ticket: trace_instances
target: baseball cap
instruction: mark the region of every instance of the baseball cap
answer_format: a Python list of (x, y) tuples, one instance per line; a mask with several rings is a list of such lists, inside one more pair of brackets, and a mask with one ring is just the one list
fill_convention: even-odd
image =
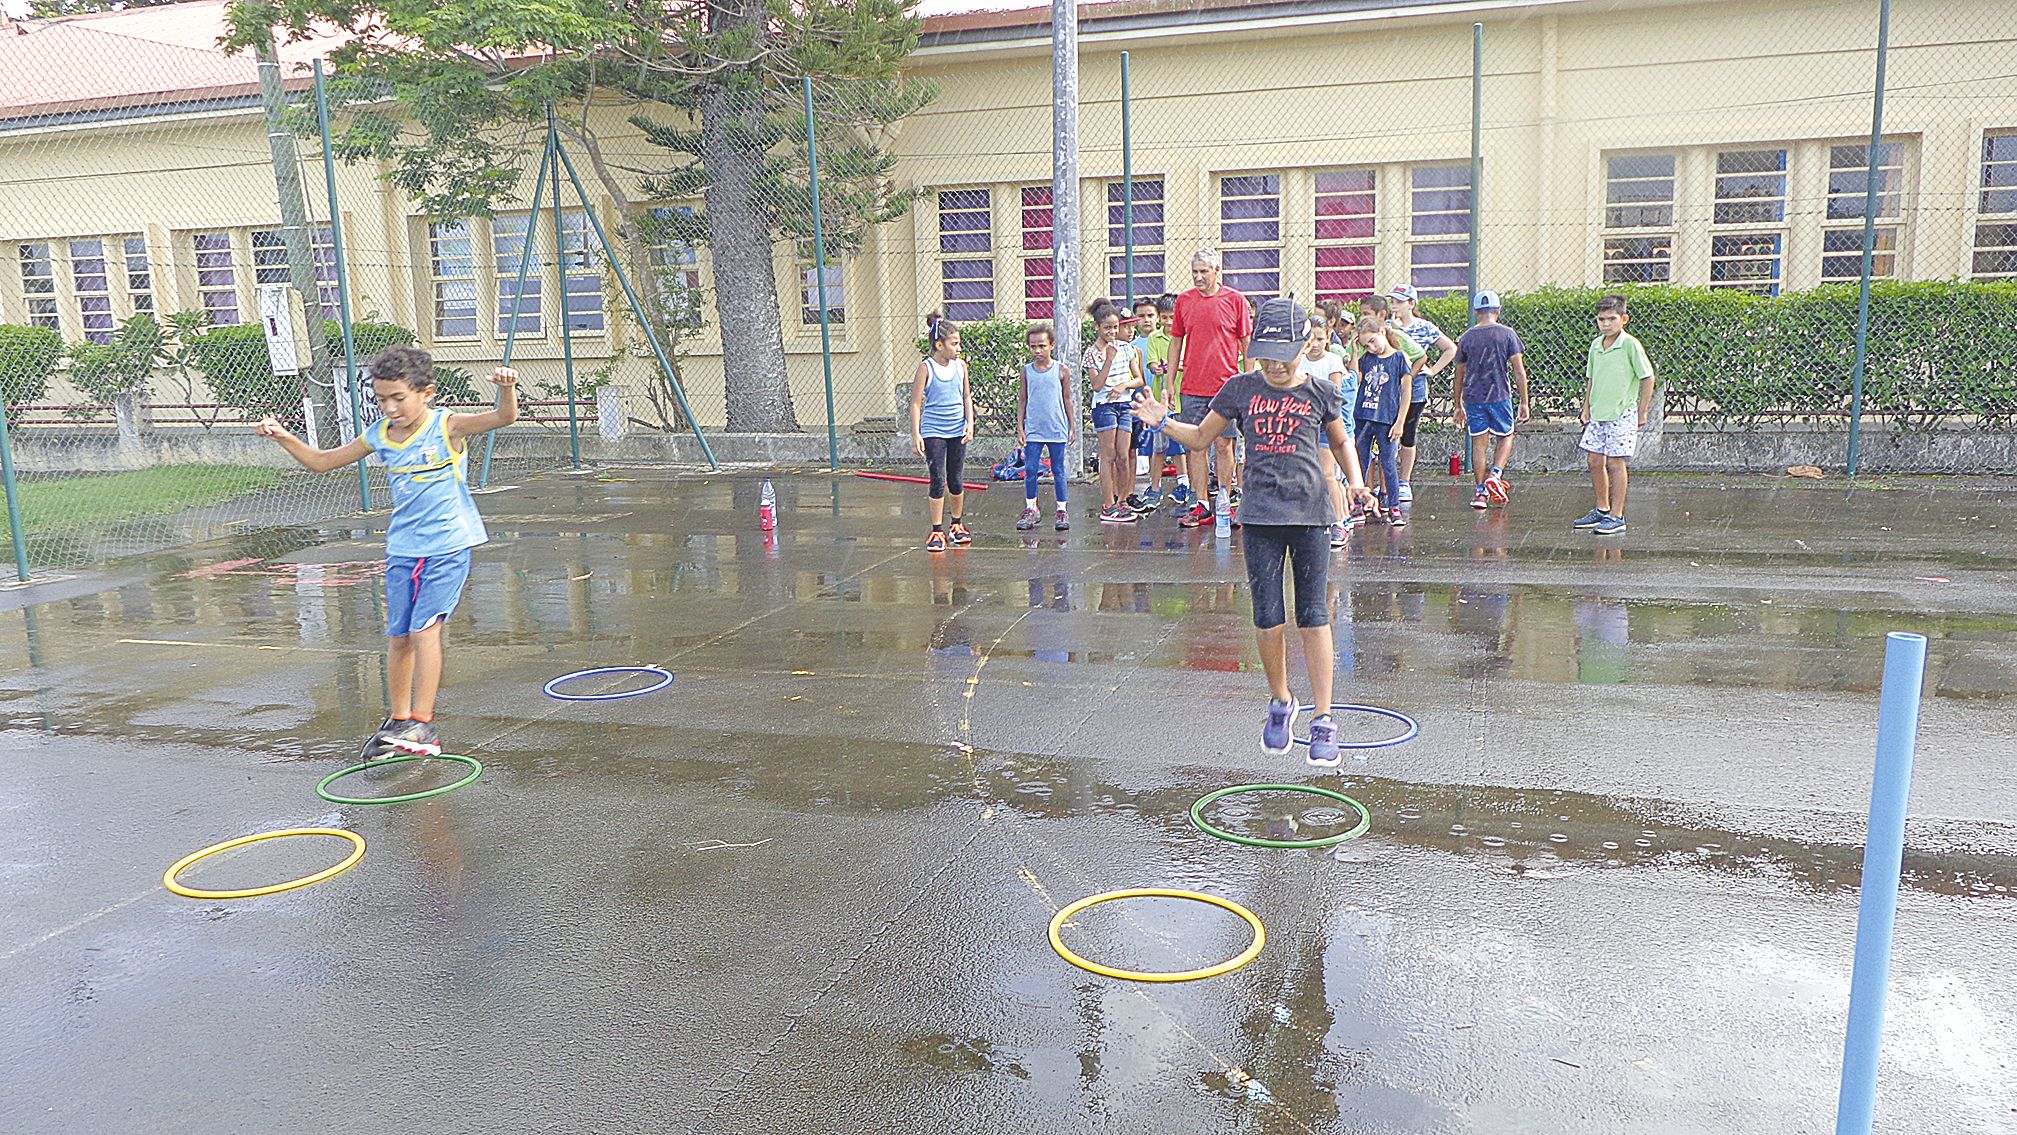
[(1473, 299), (1471, 305), (1471, 311), (1497, 310), (1503, 307), (1497, 293), (1489, 290), (1482, 290), (1477, 293)]
[(1412, 284), (1402, 283), (1391, 289), (1388, 293), (1388, 298), (1410, 302), (1417, 302), (1418, 298), (1417, 290)]
[(1308, 319), (1305, 309), (1291, 299), (1275, 298), (1261, 301), (1256, 314), (1255, 329), (1246, 353), (1252, 358), (1284, 362), (1293, 361), (1302, 353), (1306, 342)]

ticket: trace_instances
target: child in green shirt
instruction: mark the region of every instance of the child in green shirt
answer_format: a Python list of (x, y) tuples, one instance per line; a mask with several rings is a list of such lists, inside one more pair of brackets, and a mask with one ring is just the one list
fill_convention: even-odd
[(1654, 370), (1640, 340), (1624, 331), (1629, 318), (1625, 296), (1612, 294), (1599, 299), (1595, 318), (1600, 333), (1590, 344), (1586, 365), (1586, 387), (1581, 405), (1581, 419), (1585, 426), (1579, 447), (1587, 453), (1597, 506), (1572, 525), (1600, 536), (1616, 536), (1626, 531), (1625, 511), (1629, 461), (1635, 454), (1640, 428), (1649, 413), (1655, 382)]

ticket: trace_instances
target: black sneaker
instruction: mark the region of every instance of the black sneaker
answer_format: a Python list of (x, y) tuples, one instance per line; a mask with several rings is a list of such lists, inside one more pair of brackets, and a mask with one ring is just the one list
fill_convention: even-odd
[(1139, 514), (1150, 510), (1144, 499), (1139, 493), (1129, 493), (1124, 501), (1129, 509)]
[(388, 717), (365, 742), (359, 752), (359, 760), (366, 762), (377, 760), (392, 755), (393, 751), (388, 742), (388, 736), (407, 723), (396, 721)]
[(397, 723), (399, 727), (385, 736), (385, 741), (391, 749), (401, 753), (429, 757), (438, 756), (442, 750), (434, 724), (417, 720)]

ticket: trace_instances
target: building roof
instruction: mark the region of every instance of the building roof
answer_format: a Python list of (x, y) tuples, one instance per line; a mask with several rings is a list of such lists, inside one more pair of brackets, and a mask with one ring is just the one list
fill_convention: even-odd
[[(216, 45), (226, 30), (227, 0), (189, 0), (179, 3), (68, 17), (11, 20), (0, 12), (0, 132), (87, 121), (257, 105), (256, 68), (249, 54), (227, 55)], [(1434, 7), (1463, 0), (1080, 0), (1080, 20), (1091, 30), (1183, 25), (1322, 11)], [(1049, 0), (920, 0), (924, 44), (938, 47), (1032, 37), (1050, 22)], [(292, 87), (306, 85), (301, 68), (348, 38), (335, 28), (324, 34), (278, 47)]]
[[(226, 30), (227, 0), (189, 0), (183, 3), (48, 19), (0, 20), (0, 129), (16, 129), (117, 112), (169, 112), (257, 101), (258, 87), (256, 65), (249, 54), (226, 55), (217, 43)], [(299, 66), (334, 49), (343, 39), (334, 33), (279, 46), (279, 56), (290, 72), (289, 86), (306, 85)]]

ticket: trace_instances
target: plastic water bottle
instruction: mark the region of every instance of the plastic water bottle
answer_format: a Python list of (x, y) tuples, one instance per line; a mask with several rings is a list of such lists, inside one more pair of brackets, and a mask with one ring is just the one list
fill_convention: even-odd
[(759, 513), (759, 526), (762, 531), (772, 531), (776, 524), (776, 496), (771, 479), (766, 478), (762, 486)]
[(1214, 508), (1215, 522), (1215, 537), (1220, 540), (1230, 539), (1231, 529), (1231, 517), (1229, 499), (1226, 488), (1222, 485), (1215, 496)]

